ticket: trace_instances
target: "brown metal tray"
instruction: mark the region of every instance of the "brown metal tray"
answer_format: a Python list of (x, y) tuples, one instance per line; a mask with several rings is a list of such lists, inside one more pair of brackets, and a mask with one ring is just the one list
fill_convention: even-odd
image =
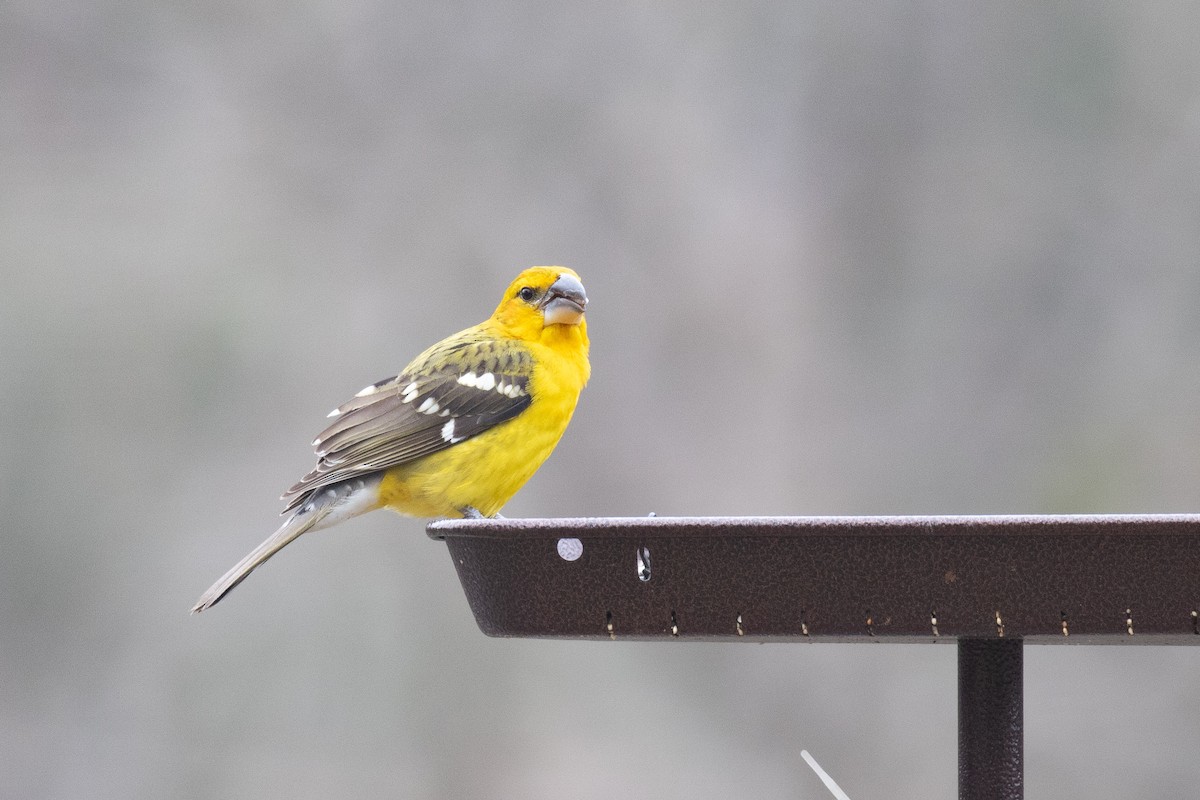
[(427, 527), (430, 537), (445, 540), (481, 631), (491, 636), (601, 639), (850, 642), (950, 642), (962, 638), (1011, 638), (1033, 643), (1200, 644), (1200, 515), (1089, 515), (1085, 516), (1028, 516), (631, 518), (438, 520)]

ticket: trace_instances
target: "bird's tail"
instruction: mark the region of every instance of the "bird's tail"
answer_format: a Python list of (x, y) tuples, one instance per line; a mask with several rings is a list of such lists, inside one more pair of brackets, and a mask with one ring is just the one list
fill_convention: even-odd
[(296, 510), (275, 532), (241, 560), (207, 590), (192, 608), (192, 613), (199, 613), (216, 604), (255, 569), (284, 547), (306, 532), (327, 527), (377, 507), (377, 481), (359, 479), (320, 490)]

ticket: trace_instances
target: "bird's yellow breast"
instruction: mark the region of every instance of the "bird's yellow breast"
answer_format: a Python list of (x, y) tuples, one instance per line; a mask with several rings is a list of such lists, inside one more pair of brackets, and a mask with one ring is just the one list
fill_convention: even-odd
[(520, 415), (466, 441), (387, 471), (379, 488), (380, 505), (406, 515), (421, 517), (460, 516), (464, 508), (474, 508), (485, 516), (493, 516), (529, 480), (557, 445), (573, 415), (580, 393), (589, 376), (587, 329), (584, 325), (549, 325), (536, 341), (525, 342), (535, 358), (529, 386), (531, 403)]

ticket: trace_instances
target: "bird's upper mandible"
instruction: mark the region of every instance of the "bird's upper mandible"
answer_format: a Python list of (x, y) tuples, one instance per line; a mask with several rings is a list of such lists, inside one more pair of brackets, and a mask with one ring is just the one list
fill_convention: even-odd
[(558, 324), (577, 324), (581, 321), (588, 301), (585, 289), (577, 276), (563, 272), (554, 283), (550, 286), (541, 302), (545, 325)]

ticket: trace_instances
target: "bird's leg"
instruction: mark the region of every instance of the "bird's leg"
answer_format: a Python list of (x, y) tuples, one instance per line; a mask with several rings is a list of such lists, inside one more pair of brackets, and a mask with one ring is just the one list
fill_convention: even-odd
[[(467, 519), (488, 519), (488, 517), (484, 517), (477, 509), (471, 506), (465, 506), (459, 510), (463, 517)], [(492, 519), (506, 519), (498, 513), (489, 518)]]

